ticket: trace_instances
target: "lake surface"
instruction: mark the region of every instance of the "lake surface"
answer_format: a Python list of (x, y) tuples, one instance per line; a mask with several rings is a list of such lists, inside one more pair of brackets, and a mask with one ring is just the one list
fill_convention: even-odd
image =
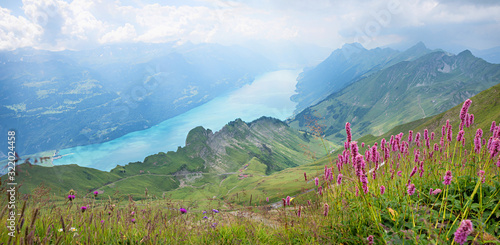
[(175, 151), (180, 146), (184, 146), (186, 137), (189, 131), (199, 125), (216, 132), (229, 122), (239, 118), (246, 122), (250, 122), (263, 116), (269, 116), (283, 120), (292, 115), (296, 104), (289, 99), (295, 92), (296, 78), (302, 70), (281, 70), (266, 73), (256, 78), (253, 83), (245, 86), (226, 95), (218, 97), (185, 113), (167, 120), (148, 129), (133, 132), (113, 140), (103, 143), (76, 147), (60, 150), (59, 154), (64, 156), (53, 161), (54, 165), (76, 164), (101, 170), (108, 171), (119, 165), (124, 165), (130, 162), (143, 161), (145, 157), (160, 152)]

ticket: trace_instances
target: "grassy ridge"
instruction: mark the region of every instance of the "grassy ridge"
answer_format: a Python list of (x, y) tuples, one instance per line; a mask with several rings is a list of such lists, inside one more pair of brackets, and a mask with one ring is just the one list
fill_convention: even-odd
[[(430, 117), (421, 119), (408, 123), (397, 126), (380, 136), (366, 135), (358, 139), (359, 142), (364, 142), (368, 144), (372, 144), (375, 142), (379, 142), (382, 138), (389, 139), (391, 135), (395, 135), (401, 132), (406, 134), (409, 130), (413, 130), (416, 133), (420, 131), (421, 135), (426, 128), (431, 132), (435, 132), (436, 136), (441, 136), (441, 126), (445, 124), (447, 119), (454, 128), (457, 128), (461, 120), (457, 117), (462, 107), (462, 103), (450, 109), (437, 115)], [(482, 128), (484, 132), (489, 130), (492, 121), (500, 122), (500, 84), (496, 85), (483, 91), (471, 98), (473, 102), (470, 107), (469, 112), (475, 115), (475, 119), (473, 128)]]
[[(61, 199), (66, 197), (68, 191), (73, 188), (81, 197), (97, 189), (103, 198), (109, 196), (117, 198), (124, 198), (130, 195), (135, 199), (160, 198), (168, 197), (178, 200), (182, 199), (195, 201), (202, 200), (209, 201), (215, 197), (220, 200), (231, 194), (242, 192), (245, 190), (254, 189), (257, 181), (281, 170), (302, 165), (308, 163), (313, 156), (321, 156), (325, 154), (325, 148), (330, 149), (333, 145), (309, 134), (295, 130), (279, 120), (264, 117), (249, 124), (239, 120), (231, 122), (220, 131), (214, 133), (210, 130), (198, 127), (190, 131), (187, 138), (185, 147), (179, 147), (176, 152), (159, 153), (146, 157), (143, 162), (135, 162), (122, 166), (118, 166), (109, 172), (105, 172), (93, 169), (80, 167), (76, 165), (68, 165), (49, 167), (31, 166), (24, 164), (18, 167), (22, 170), (16, 180), (23, 185), (19, 192), (26, 194), (31, 193), (36, 187), (42, 183)], [(258, 195), (264, 195), (264, 191), (260, 190)], [(240, 179), (240, 174), (249, 175)], [(7, 177), (3, 175), (2, 182)]]
[(315, 123), (322, 126), (325, 134), (330, 141), (338, 143), (345, 139), (344, 125), (347, 121), (351, 122), (355, 138), (368, 134), (379, 135), (399, 125), (443, 112), (461, 103), (466, 99), (500, 82), (500, 65), (488, 63), (481, 59), (474, 57), (468, 50), (453, 56), (443, 52), (434, 52), (423, 56), (411, 62), (401, 62), (364, 78), (333, 94), (321, 102), (303, 111), (290, 121), (290, 126), (306, 130), (309, 123)]

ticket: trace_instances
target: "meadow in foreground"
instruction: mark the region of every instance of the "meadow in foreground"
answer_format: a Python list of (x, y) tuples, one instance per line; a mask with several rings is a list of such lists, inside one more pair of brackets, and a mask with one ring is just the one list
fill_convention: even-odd
[[(500, 244), (500, 127), (493, 121), (490, 128), (485, 130), (474, 128), (474, 116), (467, 112), (472, 101), (466, 100), (459, 115), (461, 123), (454, 128), (448, 121), (439, 132), (426, 131), (394, 135), (388, 140), (384, 139), (370, 146), (351, 140), (350, 123), (346, 124), (347, 139), (343, 151), (336, 159), (328, 158), (323, 170), (304, 174), (304, 190), (313, 190), (294, 197), (283, 197), (279, 205), (236, 206), (231, 203), (214, 200), (204, 207), (196, 207), (166, 199), (133, 201), (132, 198), (122, 201), (108, 197), (102, 198), (98, 192), (79, 197), (70, 191), (64, 202), (54, 199), (42, 185), (31, 195), (18, 197), (21, 208), (20, 215), (16, 217), (14, 236), (3, 235), (10, 231), (3, 225), (0, 243), (7, 244)], [(7, 222), (8, 210), (6, 205), (0, 215), (0, 219)], [(8, 187), (2, 182), (2, 192)]]

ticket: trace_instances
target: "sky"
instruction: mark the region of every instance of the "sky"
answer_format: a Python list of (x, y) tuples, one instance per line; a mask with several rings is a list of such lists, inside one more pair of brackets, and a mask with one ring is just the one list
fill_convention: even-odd
[(30, 47), (47, 50), (81, 50), (114, 43), (156, 43), (169, 42), (216, 43), (226, 45), (233, 45), (248, 42), (261, 41), (306, 43), (333, 49), (339, 48), (346, 43), (360, 42), (365, 48), (388, 47), (404, 49), (422, 40), (429, 48), (447, 48), (451, 50), (458, 50), (466, 48), (481, 50), (500, 46), (500, 1), (492, 0), (475, 1), (455, 0), (404, 0), (373, 1), (353, 0), (349, 1), (331, 0), (302, 1), (296, 0), (260, 0), (238, 1), (212, 0), (175, 0), (171, 1), (107, 0), (1, 0), (0, 4), (0, 50), (12, 50), (23, 47)]

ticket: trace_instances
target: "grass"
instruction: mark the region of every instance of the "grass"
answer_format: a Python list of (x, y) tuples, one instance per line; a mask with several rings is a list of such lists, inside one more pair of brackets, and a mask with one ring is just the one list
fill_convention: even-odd
[[(349, 159), (327, 157), (315, 160), (311, 163), (265, 175), (268, 167), (256, 157), (252, 158), (233, 175), (209, 175), (205, 183), (190, 187), (177, 189), (162, 197), (147, 195), (141, 200), (110, 195), (78, 195), (74, 201), (61, 200), (65, 195), (56, 195), (46, 186), (39, 186), (29, 195), (16, 195), (17, 205), (15, 219), (14, 236), (3, 236), (0, 241), (6, 244), (229, 244), (369, 244), (368, 238), (374, 239), (374, 244), (500, 244), (500, 155), (487, 145), (483, 145), (479, 151), (475, 151), (473, 141), (477, 128), (475, 124), (464, 128), (465, 145), (457, 141), (457, 129), (450, 125), (455, 132), (449, 141), (445, 135), (444, 142), (440, 142), (440, 133), (427, 145), (423, 136), (419, 142), (409, 141), (407, 134), (386, 143), (379, 142), (375, 155), (380, 154), (378, 161), (360, 151), (356, 154), (357, 143), (353, 142), (343, 152)], [(464, 233), (465, 241), (460, 241), (456, 235), (462, 223), (472, 222), (473, 229)], [(147, 176), (140, 185), (154, 186), (166, 176)], [(500, 133), (489, 132), (489, 128), (483, 128), (483, 139), (500, 140)], [(0, 219), (5, 222), (11, 216), (6, 205), (0, 213)], [(172, 197), (188, 193), (193, 196), (180, 201)], [(289, 205), (280, 205), (287, 196), (293, 197)], [(444, 179), (449, 171), (452, 176), (448, 184)], [(4, 192), (8, 187), (4, 181), (0, 187)], [(9, 228), (2, 226), (2, 234), (7, 234)], [(167, 187), (178, 183), (166, 181)], [(181, 213), (180, 208), (188, 209), (186, 214)], [(6, 195), (1, 195), (2, 203), (6, 201)], [(312, 180), (319, 177), (319, 186)], [(342, 181), (338, 184), (337, 179), (341, 173)], [(81, 211), (82, 206), (88, 207), (85, 212)], [(208, 196), (217, 192), (216, 198)], [(440, 192), (432, 193), (431, 188)], [(382, 147), (389, 149), (386, 153)], [(472, 105), (469, 111), (474, 112)]]

